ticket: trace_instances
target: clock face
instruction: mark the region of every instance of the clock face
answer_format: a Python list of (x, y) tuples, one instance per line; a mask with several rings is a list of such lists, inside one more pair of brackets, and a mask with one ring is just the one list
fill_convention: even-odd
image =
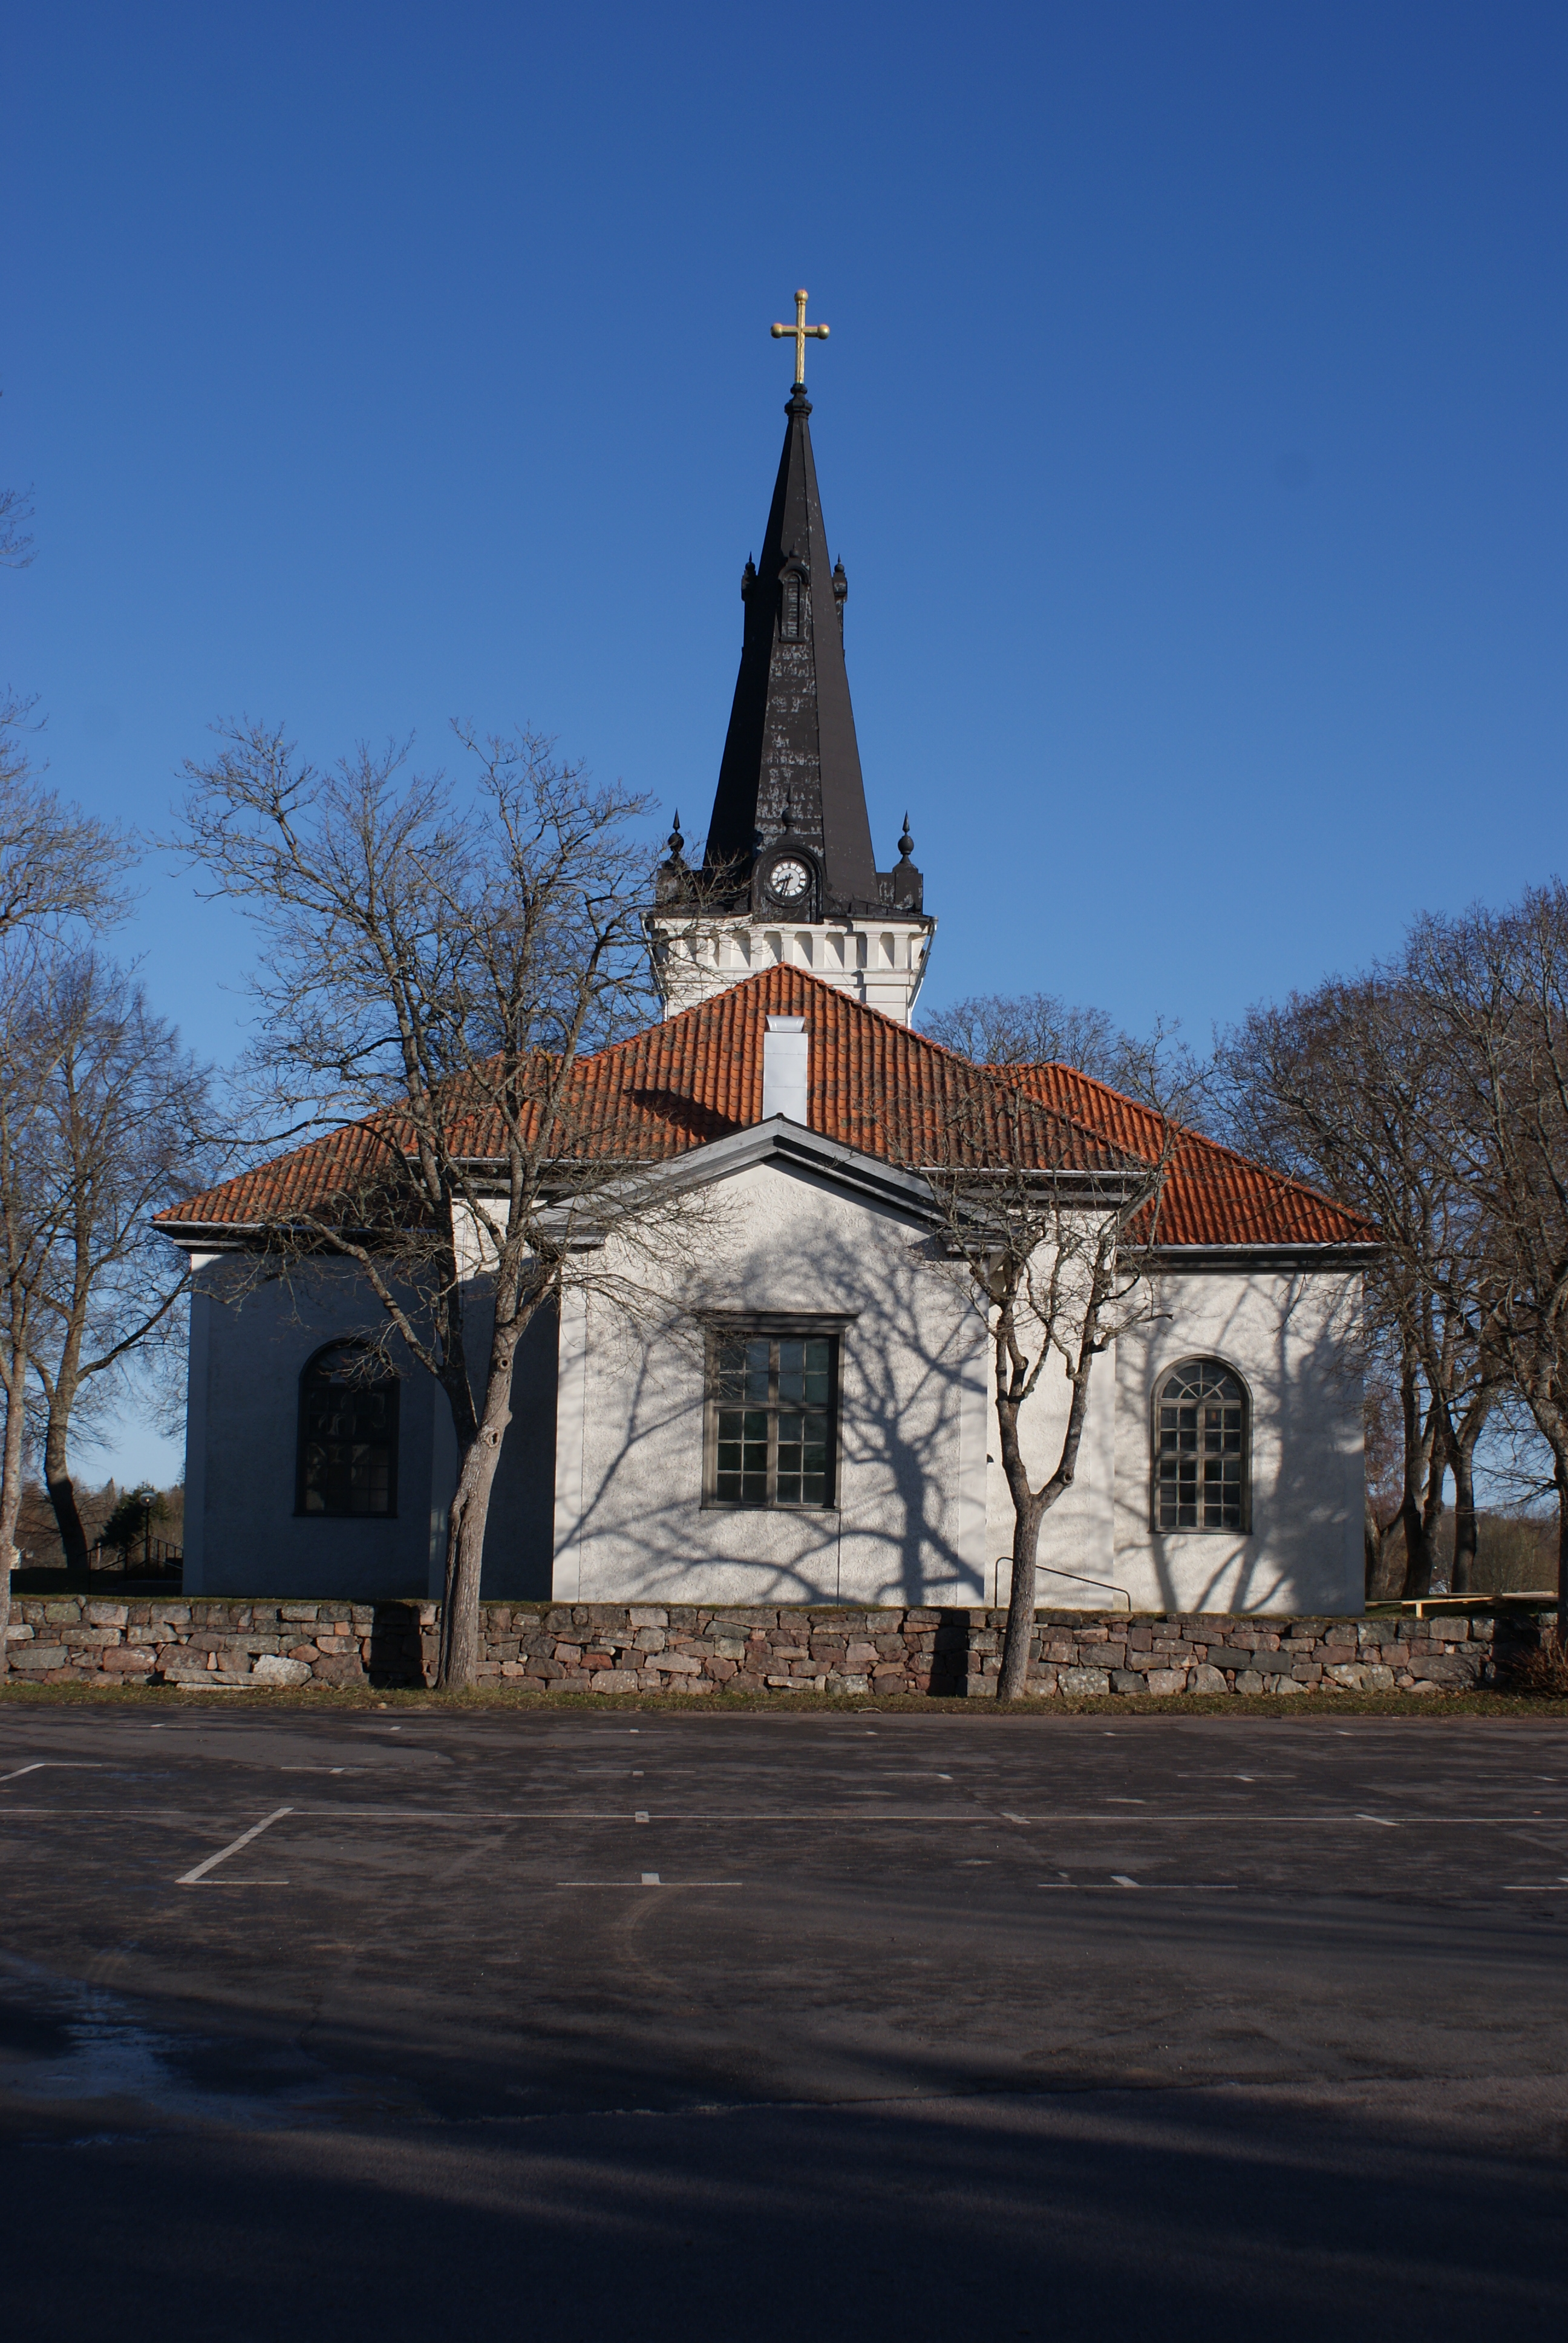
[(769, 891), (779, 900), (792, 902), (802, 897), (809, 890), (810, 874), (807, 866), (799, 860), (789, 857), (775, 862), (769, 875), (768, 883)]

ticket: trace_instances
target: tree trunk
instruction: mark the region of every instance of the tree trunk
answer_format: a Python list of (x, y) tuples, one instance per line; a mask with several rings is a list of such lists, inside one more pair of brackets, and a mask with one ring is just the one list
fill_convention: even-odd
[(1040, 1499), (1031, 1499), (1026, 1507), (1016, 1508), (1012, 1548), (1012, 1574), (998, 1699), (1022, 1698), (1027, 1693), (1036, 1600), (1038, 1542), (1045, 1508)]
[(1365, 1598), (1368, 1602), (1387, 1603), (1399, 1600), (1403, 1572), (1403, 1561), (1396, 1559), (1395, 1534), (1402, 1525), (1402, 1513), (1397, 1513), (1386, 1523), (1379, 1524), (1369, 1496), (1365, 1501), (1363, 1539), (1367, 1568)]
[(1437, 1539), (1443, 1510), (1443, 1485), (1449, 1459), (1445, 1446), (1437, 1434), (1435, 1424), (1430, 1418), (1424, 1441), (1426, 1465), (1425, 1489), (1418, 1502), (1415, 1490), (1407, 1483), (1402, 1506), (1406, 1544), (1406, 1566), (1402, 1594), (1403, 1600), (1422, 1599), (1430, 1595), (1437, 1555)]
[(1557, 1599), (1557, 1640), (1560, 1649), (1568, 1652), (1568, 1458), (1559, 1457), (1554, 1461), (1559, 1508), (1559, 1543)]
[(67, 1443), (68, 1420), (51, 1407), (45, 1439), (45, 1462), (46, 1485), (65, 1553), (66, 1570), (87, 1570), (89, 1563), (88, 1549), (76, 1503), (74, 1484), (68, 1467)]
[[(469, 1405), (466, 1445), (463, 1423), (457, 1422), (461, 1460), (449, 1517), (440, 1634), (437, 1686), (444, 1691), (467, 1690), (474, 1684), (478, 1657), (482, 1559), (488, 1508), (504, 1436), (510, 1419), (509, 1399), (517, 1345), (533, 1312), (518, 1312), (515, 1294), (501, 1296), (491, 1342), (483, 1409), (476, 1428)], [(448, 1394), (457, 1419), (467, 1396), (466, 1371)]]
[(437, 1684), (444, 1692), (470, 1689), (475, 1682), (478, 1654), (482, 1561), (488, 1507), (500, 1446), (499, 1438), (488, 1439), (483, 1428), (463, 1459), (449, 1514)]
[(1462, 1435), (1453, 1444), (1450, 1459), (1454, 1479), (1454, 1542), (1451, 1592), (1468, 1594), (1475, 1591), (1475, 1573), (1478, 1547), (1478, 1528), (1475, 1501), (1473, 1470), (1474, 1439)]
[(8, 1672), (12, 1573), (19, 1558), (15, 1540), (22, 1490), (22, 1453), (25, 1414), (25, 1364), (18, 1363), (14, 1352), (5, 1382), (5, 1411), (0, 1478), (0, 1679)]
[[(1423, 1423), (1420, 1400), (1420, 1387), (1415, 1361), (1407, 1351), (1402, 1358), (1400, 1385), (1402, 1435), (1401, 1505), (1397, 1518), (1403, 1534), (1405, 1563), (1397, 1599), (1407, 1599), (1419, 1591), (1412, 1583), (1420, 1575), (1422, 1537), (1420, 1489), (1425, 1473), (1433, 1426), (1430, 1411)], [(1430, 1555), (1426, 1566), (1430, 1581)]]

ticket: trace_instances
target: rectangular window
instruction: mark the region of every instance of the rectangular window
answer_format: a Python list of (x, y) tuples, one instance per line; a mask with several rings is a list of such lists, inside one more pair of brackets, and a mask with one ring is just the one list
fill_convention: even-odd
[(1242, 1409), (1214, 1396), (1194, 1405), (1167, 1400), (1159, 1408), (1158, 1522), (1159, 1529), (1240, 1529), (1242, 1525)]
[(709, 1332), (707, 1380), (705, 1502), (715, 1506), (784, 1508), (830, 1507), (834, 1502), (839, 1342), (837, 1334), (805, 1327), (799, 1331), (760, 1328)]

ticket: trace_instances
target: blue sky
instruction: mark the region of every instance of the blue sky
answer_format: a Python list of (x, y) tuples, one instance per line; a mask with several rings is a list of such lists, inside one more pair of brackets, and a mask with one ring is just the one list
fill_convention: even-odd
[[(850, 577), (848, 649), (875, 838), (888, 854), (907, 805), (940, 929), (928, 999), (1040, 986), (1205, 1040), (1214, 1021), (1391, 946), (1413, 911), (1508, 895), (1563, 864), (1565, 95), (1568, 15), (1560, 5), (1154, 5), (681, 6), (83, 6), (13, 11), (6, 35), (0, 479), (35, 486), (37, 560), (0, 582), (5, 675), (40, 699), (53, 779), (91, 806), (156, 830), (210, 720), (240, 710), (286, 722), (313, 756), (411, 730), (428, 761), (447, 760), (447, 719), (530, 726), (705, 826), (740, 643), (739, 568), (759, 538), (783, 424), (789, 353), (766, 333), (803, 283), (833, 334), (808, 362), (827, 527)], [(240, 1045), (247, 931), (156, 861), (133, 937), (156, 1001), (216, 1057)], [(119, 1469), (167, 1463), (133, 1426)]]

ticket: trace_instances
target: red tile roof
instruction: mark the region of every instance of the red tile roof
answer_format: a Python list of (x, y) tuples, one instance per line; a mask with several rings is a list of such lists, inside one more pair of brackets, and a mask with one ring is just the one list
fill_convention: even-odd
[[(796, 968), (775, 966), (629, 1039), (578, 1061), (569, 1092), (566, 1153), (612, 1161), (674, 1157), (761, 1121), (763, 1037), (769, 1014), (805, 1015), (809, 1034), (809, 1118), (812, 1130), (861, 1153), (909, 1165), (951, 1160), (956, 1148), (975, 1163), (1006, 1160), (1000, 1131), (1020, 1091), (1031, 1101), (1032, 1154), (1042, 1169), (1110, 1170), (1158, 1153), (1159, 1119), (1101, 1085), (1062, 1067), (980, 1068)], [(1181, 1136), (1161, 1219), (1167, 1242), (1191, 1244), (1313, 1244), (1364, 1242), (1372, 1232), (1323, 1199), (1189, 1133)], [(166, 1229), (253, 1226), (305, 1211), (326, 1214), (373, 1176), (377, 1160), (394, 1158), (404, 1131), (399, 1116), (390, 1111), (346, 1127), (158, 1214)], [(452, 1130), (464, 1152), (482, 1161), (502, 1152), (494, 1116), (483, 1109)]]
[[(1160, 1239), (1164, 1245), (1217, 1247), (1241, 1245), (1280, 1246), (1364, 1244), (1377, 1242), (1377, 1230), (1319, 1192), (1257, 1164), (1195, 1131), (1182, 1129), (1176, 1136), (1160, 1206)], [(1155, 1161), (1164, 1141), (1164, 1123), (1154, 1111), (1068, 1066), (1048, 1063), (991, 1070), (1016, 1082), (1040, 1102), (1078, 1120), (1141, 1161)]]

